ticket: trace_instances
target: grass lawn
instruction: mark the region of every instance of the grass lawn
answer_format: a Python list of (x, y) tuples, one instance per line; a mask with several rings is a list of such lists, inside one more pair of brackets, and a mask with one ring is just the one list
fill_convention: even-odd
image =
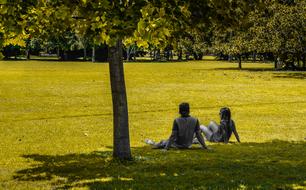
[[(127, 163), (120, 163), (111, 159), (112, 141), (112, 112), (108, 65), (104, 63), (97, 64), (78, 62), (2, 61), (0, 68), (0, 189), (171, 189), (306, 189), (306, 72), (276, 72), (272, 70), (273, 64), (243, 64), (244, 70), (236, 70), (237, 64), (212, 61), (172, 63), (125, 63), (125, 73), (129, 105), (130, 129), (131, 144), (134, 161)], [(221, 106), (230, 106), (242, 143), (237, 145), (233, 136), (230, 144), (209, 144), (214, 151), (199, 150), (197, 146), (190, 150), (171, 150), (167, 152), (152, 149), (143, 143), (144, 138), (151, 138), (155, 140), (165, 139), (170, 135), (173, 119), (178, 116), (178, 104), (183, 101), (190, 102), (192, 115), (197, 116), (202, 124), (206, 124), (211, 120), (218, 120), (218, 113)]]

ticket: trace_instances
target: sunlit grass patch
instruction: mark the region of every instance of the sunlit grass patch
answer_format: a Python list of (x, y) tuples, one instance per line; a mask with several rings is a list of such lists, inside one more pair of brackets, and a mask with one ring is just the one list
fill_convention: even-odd
[[(37, 61), (7, 62), (0, 62), (0, 189), (43, 189), (62, 188), (101, 189), (205, 189), (213, 188), (224, 189), (305, 189), (306, 174), (306, 124), (306, 105), (305, 72), (274, 72), (271, 64), (243, 64), (243, 70), (239, 71), (236, 64), (205, 60), (201, 62), (161, 63), (125, 63), (125, 73), (129, 105), (130, 129), (131, 142), (134, 161), (126, 164), (113, 161), (111, 157), (112, 143), (112, 112), (108, 65), (104, 63), (97, 64), (77, 62), (41, 62)], [(209, 144), (214, 150), (210, 152), (194, 149), (188, 151), (174, 150), (164, 153), (150, 148), (143, 143), (145, 137), (156, 140), (165, 139), (170, 135), (173, 119), (178, 116), (178, 104), (184, 101), (190, 102), (192, 115), (198, 117), (201, 123), (206, 124), (211, 120), (218, 120), (218, 112), (221, 106), (230, 106), (243, 144)]]

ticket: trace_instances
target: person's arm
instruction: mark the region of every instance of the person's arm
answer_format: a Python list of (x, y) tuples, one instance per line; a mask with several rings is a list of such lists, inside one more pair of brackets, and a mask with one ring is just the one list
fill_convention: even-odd
[(205, 143), (204, 139), (201, 133), (201, 130), (199, 125), (199, 121), (198, 120), (196, 126), (195, 131), (196, 137), (201, 145), (203, 147), (201, 148), (207, 149), (207, 147)]
[(235, 125), (234, 121), (232, 121), (232, 123), (231, 127), (234, 134), (238, 142), (240, 143), (240, 139), (237, 131)]
[(169, 150), (169, 149), (173, 143), (177, 138), (178, 134), (178, 125), (176, 121), (177, 120), (174, 120), (173, 125), (171, 136), (169, 137), (168, 142), (165, 147), (164, 149)]

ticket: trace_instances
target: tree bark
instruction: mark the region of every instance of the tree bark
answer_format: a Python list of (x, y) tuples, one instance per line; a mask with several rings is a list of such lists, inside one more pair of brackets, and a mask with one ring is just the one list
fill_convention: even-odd
[(156, 48), (154, 48), (153, 53), (153, 59), (151, 60), (155, 61), (156, 57)]
[(95, 62), (95, 45), (93, 45), (92, 50), (92, 62)]
[(232, 60), (232, 56), (230, 54), (228, 57), (228, 61), (231, 62)]
[(171, 60), (170, 59), (170, 51), (169, 50), (165, 50), (164, 53), (165, 56), (167, 61)]
[(153, 53), (154, 52), (150, 51), (150, 56), (152, 62), (153, 59)]
[(127, 49), (127, 61), (131, 61), (131, 47), (130, 45)]
[(274, 59), (274, 70), (277, 70), (278, 68), (278, 63), (277, 59)]
[(26, 59), (29, 60), (30, 60), (30, 50), (28, 48), (26, 51)]
[(29, 60), (30, 60), (30, 47), (29, 43), (30, 43), (27, 39), (26, 48), (26, 59)]
[(202, 60), (203, 58), (203, 53), (199, 53), (198, 56), (198, 60)]
[(194, 52), (193, 55), (195, 60), (200, 60), (198, 58), (198, 54)]
[(238, 64), (238, 68), (241, 69), (242, 69), (241, 59), (241, 55), (238, 55), (238, 60), (239, 60)]
[(25, 50), (26, 55), (26, 59), (29, 60), (30, 60), (30, 44), (29, 46), (30, 40), (28, 40), (30, 39), (26, 40), (26, 52)]
[(190, 56), (189, 52), (186, 52), (185, 57), (186, 61), (190, 60), (189, 59), (189, 55)]
[(67, 61), (68, 59), (68, 55), (66, 50), (64, 50), (64, 55), (63, 53), (64, 59), (64, 61)]
[(58, 59), (61, 59), (60, 50), (59, 45), (57, 48), (57, 55)]
[(87, 54), (87, 50), (85, 46), (83, 51), (84, 53), (83, 61), (86, 61)]
[(113, 140), (113, 157), (121, 159), (131, 159), (131, 154), (129, 137), (128, 112), (127, 100), (125, 84), (124, 75), (123, 61), (122, 56), (122, 40), (117, 40), (116, 45), (109, 48), (109, 62), (110, 80), (112, 93), (113, 111), (113, 123), (114, 127)]
[(257, 53), (253, 52), (253, 61), (255, 64), (256, 60), (256, 54)]
[(279, 60), (278, 55), (277, 57), (274, 53), (274, 69), (277, 70), (278, 68), (278, 64)]
[(170, 50), (170, 59), (172, 62), (173, 58), (173, 50)]
[(182, 61), (182, 55), (183, 57), (182, 53), (182, 50), (179, 50), (178, 55), (178, 61)]
[(161, 61), (161, 56), (160, 49), (157, 49), (155, 55), (155, 61)]

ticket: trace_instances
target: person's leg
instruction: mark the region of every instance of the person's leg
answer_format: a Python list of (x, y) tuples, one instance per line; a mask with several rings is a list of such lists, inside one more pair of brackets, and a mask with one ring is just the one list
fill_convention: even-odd
[(153, 140), (149, 139), (145, 139), (145, 143), (151, 145), (155, 145), (156, 144)]
[(211, 137), (213, 134), (213, 132), (212, 131), (208, 129), (209, 128), (203, 125), (200, 125), (200, 128), (202, 132), (203, 132), (206, 139), (206, 140), (210, 141)]
[(153, 145), (155, 147), (153, 148), (160, 149), (165, 148), (166, 144), (167, 146), (168, 140), (161, 140), (160, 142)]
[(208, 128), (211, 132), (212, 130), (212, 133), (217, 133), (219, 128), (219, 126), (215, 121), (211, 121), (208, 126)]

